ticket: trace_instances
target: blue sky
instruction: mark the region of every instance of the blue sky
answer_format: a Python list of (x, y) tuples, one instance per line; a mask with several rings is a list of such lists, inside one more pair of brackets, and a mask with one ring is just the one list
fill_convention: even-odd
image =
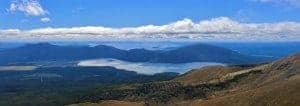
[(294, 6), (287, 4), (280, 4), (272, 2), (260, 2), (253, 0), (39, 0), (39, 2), (43, 8), (50, 13), (43, 17), (48, 17), (52, 20), (47, 23), (40, 22), (40, 18), (44, 16), (28, 16), (21, 12), (8, 13), (7, 10), (13, 0), (0, 0), (0, 29), (7, 29), (13, 28), (24, 29), (30, 29), (44, 27), (62, 27), (85, 26), (95, 26), (99, 25), (109, 27), (121, 27), (138, 26), (150, 24), (159, 25), (165, 24), (186, 18), (196, 21), (214, 18), (222, 16), (225, 17), (229, 17), (235, 20), (246, 22), (260, 22), (258, 23), (267, 22), (292, 21), (300, 21), (300, 7)]
[(243, 39), (260, 40), (292, 40), (300, 40), (300, 0), (0, 0), (0, 40), (29, 39), (78, 39), (87, 38), (91, 39), (130, 38), (150, 38), (154, 39), (159, 38), (189, 39), (222, 40), (239, 40)]

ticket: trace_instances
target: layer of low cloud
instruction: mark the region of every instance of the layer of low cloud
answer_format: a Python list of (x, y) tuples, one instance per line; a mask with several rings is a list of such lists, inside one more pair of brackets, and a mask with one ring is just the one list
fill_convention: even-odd
[(137, 27), (114, 28), (99, 26), (71, 27), (73, 28), (43, 28), (28, 30), (12, 29), (0, 30), (0, 40), (90, 40), (113, 39), (178, 39), (185, 39), (208, 40), (273, 40), (300, 40), (300, 23), (296, 22), (288, 22), (266, 23), (242, 23), (231, 19), (226, 17), (220, 17), (207, 20), (203, 20), (199, 22), (193, 22), (192, 20), (188, 19), (179, 20), (179, 21), (160, 26), (152, 25), (148, 25)]
[(118, 69), (121, 69), (130, 71), (134, 71), (140, 74), (152, 74), (166, 72), (173, 72), (184, 73), (192, 69), (200, 68), (206, 66), (217, 65), (221, 65), (223, 66), (224, 64), (215, 63), (203, 62), (198, 62), (181, 64), (177, 64), (159, 63), (140, 63), (128, 62), (115, 59), (97, 59), (93, 60), (89, 60), (81, 61), (78, 63), (78, 66), (87, 67), (93, 66), (94, 67), (102, 67), (107, 66), (114, 67)]

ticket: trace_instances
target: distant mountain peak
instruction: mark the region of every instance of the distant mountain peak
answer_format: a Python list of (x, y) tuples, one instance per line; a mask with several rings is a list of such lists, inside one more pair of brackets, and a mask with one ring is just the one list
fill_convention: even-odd
[(23, 47), (51, 47), (58, 46), (47, 42), (42, 42), (40, 43), (28, 44)]
[[(115, 47), (104, 45), (97, 45), (95, 46), (91, 47), (93, 48), (115, 48)], [(116, 49), (117, 49), (117, 48), (116, 47)]]
[(136, 49), (126, 50), (122, 50), (111, 46), (103, 45), (99, 45), (92, 47), (69, 46), (65, 46), (55, 45), (50, 43), (46, 43), (42, 42), (44, 43), (29, 44), (22, 47), (4, 51), (0, 55), (1, 60), (0, 63), (20, 62), (19, 61), (25, 62), (44, 61), (55, 60), (74, 61), (90, 59), (103, 58), (112, 58), (132, 62), (141, 62), (164, 63), (179, 63), (202, 62), (213, 62), (229, 64), (240, 64), (247, 63), (256, 62), (256, 58), (249, 56), (244, 55), (225, 48), (210, 45), (206, 44), (198, 44), (187, 46), (182, 47), (170, 50), (161, 51), (157, 50)]

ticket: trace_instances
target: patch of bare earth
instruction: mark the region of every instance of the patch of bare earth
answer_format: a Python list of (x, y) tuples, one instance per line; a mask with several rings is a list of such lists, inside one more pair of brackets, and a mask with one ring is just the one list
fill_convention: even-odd
[(142, 102), (132, 102), (122, 101), (112, 100), (108, 100), (106, 101), (102, 101), (98, 103), (83, 103), (68, 105), (69, 106), (144, 106), (144, 103)]

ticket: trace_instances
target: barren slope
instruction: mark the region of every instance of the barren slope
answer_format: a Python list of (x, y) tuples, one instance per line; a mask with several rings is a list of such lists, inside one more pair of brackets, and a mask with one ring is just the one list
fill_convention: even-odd
[(181, 76), (170, 81), (134, 85), (128, 89), (115, 89), (107, 92), (99, 96), (102, 101), (99, 105), (104, 103), (109, 104), (110, 102), (105, 100), (113, 100), (137, 102), (143, 101), (146, 105), (172, 105), (184, 106), (188, 105), (195, 106), (264, 106), (268, 105), (273, 106), (300, 106), (300, 100), (300, 55), (294, 55), (283, 59), (275, 61), (271, 63), (254, 66), (227, 66), (229, 67), (217, 66), (208, 67), (193, 70)]
[[(254, 106), (252, 105), (259, 106), (264, 106), (268, 105), (273, 106), (300, 106), (300, 73), (299, 75), (300, 69), (300, 55), (295, 55), (287, 58), (282, 59), (269, 64), (263, 65), (248, 69), (228, 73), (221, 77), (216, 80), (211, 80), (213, 83), (225, 81), (243, 75), (243, 77), (239, 79), (236, 83), (232, 85), (230, 89), (223, 91), (217, 92), (209, 97), (205, 100), (195, 100), (187, 102), (175, 103), (182, 105), (193, 105), (197, 106), (201, 105), (206, 106)], [(189, 81), (185, 81), (184, 77), (190, 77), (186, 75), (180, 78), (184, 80), (178, 80), (185, 83), (189, 83)], [(193, 80), (200, 78), (194, 77)], [(197, 76), (193, 72), (193, 76)], [(223, 70), (227, 72), (229, 71)], [(204, 73), (202, 72), (200, 75)]]

